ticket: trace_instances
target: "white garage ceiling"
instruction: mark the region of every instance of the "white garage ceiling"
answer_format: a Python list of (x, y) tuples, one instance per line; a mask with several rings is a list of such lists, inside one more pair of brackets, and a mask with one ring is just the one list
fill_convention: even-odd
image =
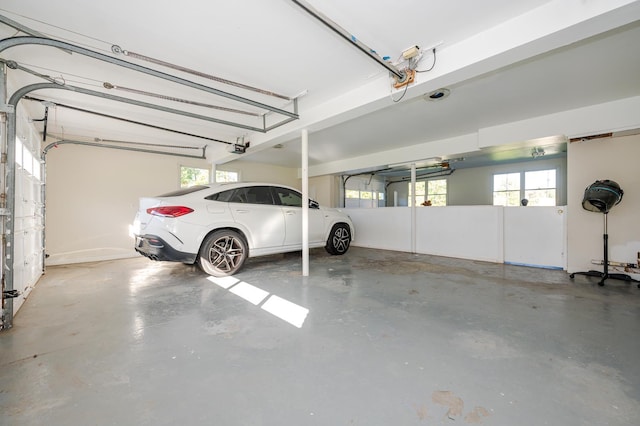
[[(310, 0), (311, 4), (381, 55), (396, 59), (404, 49), (419, 44), (425, 53), (417, 69), (430, 69), (434, 59), (431, 48), (437, 47), (434, 70), (418, 74), (415, 84), (394, 91), (387, 71), (289, 0), (199, 1), (195, 0), (142, 2), (115, 0), (109, 2), (5, 0), (0, 4), (1, 15), (44, 35), (201, 84), (293, 112), (292, 101), (257, 94), (177, 70), (113, 52), (113, 46), (193, 70), (298, 99), (299, 119), (264, 133), (150, 109), (60, 89), (40, 89), (28, 96), (53, 102), (59, 106), (49, 108), (48, 141), (60, 138), (90, 141), (97, 139), (194, 146), (208, 144), (207, 157), (216, 164), (239, 158), (297, 168), (300, 163), (299, 135), (302, 128), (310, 129), (310, 165), (335, 164), (326, 171), (339, 172), (349, 170), (349, 158), (375, 168), (381, 160), (365, 160), (376, 153), (468, 135), (488, 127), (581, 107), (640, 95), (640, 2), (626, 0), (591, 1), (493, 0), (479, 3), (473, 0), (412, 1)], [(0, 58), (72, 86), (182, 110), (193, 114), (260, 127), (265, 109), (237, 102), (53, 47), (32, 45), (12, 47), (0, 53)], [(13, 88), (46, 81), (22, 70), (9, 69), (8, 80)], [(495, 149), (458, 152), (443, 149), (444, 157), (460, 154), (483, 161), (496, 160)], [(244, 139), (252, 144), (243, 156), (227, 153), (227, 146), (211, 139), (234, 142)], [(449, 87), (452, 96), (437, 102), (425, 102), (423, 95), (441, 87)], [(518, 150), (510, 145), (502, 160), (530, 156), (531, 143)], [(257, 117), (198, 106), (195, 102), (258, 113)], [(40, 102), (22, 101), (36, 118), (44, 115), (44, 107)], [(0, 24), (1, 38), (27, 35), (9, 25)], [(105, 117), (104, 114), (182, 132), (169, 132)], [(120, 87), (162, 95), (162, 99), (119, 89), (104, 89), (104, 82)], [(283, 122), (285, 115), (268, 113), (267, 124)], [(546, 148), (550, 154), (563, 149), (555, 141)], [(64, 106), (99, 112), (102, 116), (80, 112)]]

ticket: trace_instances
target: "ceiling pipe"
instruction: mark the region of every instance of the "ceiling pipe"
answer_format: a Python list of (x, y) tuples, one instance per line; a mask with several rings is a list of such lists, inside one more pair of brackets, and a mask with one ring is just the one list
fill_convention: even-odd
[[(7, 17), (3, 15), (0, 15), (0, 22), (21, 32), (33, 36), (45, 38), (49, 38), (47, 36), (22, 24)], [(71, 51), (65, 49), (61, 49), (66, 53), (71, 54)]]
[(9, 48), (24, 45), (39, 45), (55, 47), (66, 50), (108, 63), (126, 68), (152, 76), (219, 96), (262, 109), (264, 109), (294, 119), (299, 119), (298, 113), (294, 113), (243, 97), (197, 83), (166, 73), (132, 63), (62, 41), (39, 37), (27, 36), (22, 37), (17, 37), (7, 38), (0, 41), (0, 53)]
[[(70, 91), (120, 102), (142, 107), (179, 115), (200, 120), (223, 124), (258, 132), (265, 133), (267, 129), (231, 122), (197, 114), (140, 101), (83, 88), (69, 85), (62, 85), (54, 83), (38, 83), (26, 86), (19, 89), (12, 95), (11, 100), (17, 102), (25, 95), (33, 91), (43, 89), (57, 89)], [(15, 105), (12, 101), (11, 105)]]
[(119, 45), (112, 45), (112, 51), (117, 54), (123, 53), (126, 56), (146, 61), (183, 72), (195, 75), (204, 78), (212, 80), (220, 83), (238, 87), (242, 89), (266, 95), (280, 98), (289, 101), (293, 99), (290, 97), (270, 91), (261, 89), (233, 81), (225, 79), (177, 65), (130, 51), (124, 50)]
[(60, 103), (49, 101), (29, 96), (24, 96), (23, 99), (40, 103), (51, 102), (54, 106), (94, 115), (106, 118), (117, 120), (128, 123), (147, 127), (168, 132), (201, 139), (233, 146), (233, 143), (226, 141), (190, 133), (142, 122), (106, 114)]
[(321, 12), (316, 9), (307, 2), (302, 0), (291, 0), (307, 12), (357, 48), (397, 77), (398, 84), (405, 81), (407, 77), (407, 73), (399, 69), (379, 56), (375, 51), (360, 41), (352, 34), (333, 21)]
[[(49, 150), (63, 144), (71, 144), (102, 148), (131, 151), (142, 153), (148, 153), (153, 154), (175, 156), (180, 157), (200, 159), (206, 159), (206, 146), (199, 148), (197, 148), (202, 150), (202, 155), (196, 155), (173, 153), (164, 151), (130, 147), (113, 145), (96, 142), (88, 142), (64, 139), (59, 141), (53, 142), (46, 146), (41, 155), (42, 162), (46, 161), (46, 156)], [(153, 145), (157, 147), (161, 145)], [(192, 149), (191, 147), (187, 147), (188, 149)], [(125, 143), (124, 141), (119, 143)]]

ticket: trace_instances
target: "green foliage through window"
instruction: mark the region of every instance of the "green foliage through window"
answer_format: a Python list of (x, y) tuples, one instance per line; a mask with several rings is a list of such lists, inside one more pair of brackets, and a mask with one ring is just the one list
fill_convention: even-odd
[[(422, 205), (429, 201), (431, 206), (447, 206), (447, 179), (435, 179), (433, 180), (416, 182), (416, 205)], [(409, 193), (408, 206), (412, 206), (413, 200), (411, 192), (411, 185), (409, 182)]]
[[(493, 205), (512, 206), (517, 206), (521, 205), (521, 200), (526, 197), (528, 206), (556, 206), (556, 169), (548, 169), (550, 170), (531, 171), (522, 173), (520, 172), (494, 175), (493, 201)], [(524, 180), (524, 185), (520, 184)]]
[(181, 187), (183, 188), (198, 185), (206, 184), (210, 183), (210, 173), (208, 169), (204, 169), (198, 168), (193, 167), (181, 166)]

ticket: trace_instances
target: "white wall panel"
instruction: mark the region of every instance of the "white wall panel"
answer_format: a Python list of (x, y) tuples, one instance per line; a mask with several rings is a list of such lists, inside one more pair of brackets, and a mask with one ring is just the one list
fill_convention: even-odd
[(417, 209), (417, 252), (443, 256), (503, 263), (503, 235), (502, 216), (503, 208), (498, 206), (448, 206), (446, 207), (422, 207)]
[(409, 208), (397, 207), (387, 207), (389, 208), (365, 209), (345, 209), (354, 222), (355, 232), (354, 246), (374, 248), (399, 251), (411, 251), (411, 213)]
[(566, 206), (541, 207), (505, 207), (504, 212), (505, 263), (509, 263), (566, 269)]
[[(508, 262), (545, 267), (565, 267), (566, 247), (566, 207), (528, 207), (524, 208), (495, 206), (449, 206), (445, 207), (417, 207), (416, 252), (425, 254), (502, 263)], [(347, 209), (357, 231), (354, 246), (411, 252), (411, 209), (406, 207), (375, 209)]]

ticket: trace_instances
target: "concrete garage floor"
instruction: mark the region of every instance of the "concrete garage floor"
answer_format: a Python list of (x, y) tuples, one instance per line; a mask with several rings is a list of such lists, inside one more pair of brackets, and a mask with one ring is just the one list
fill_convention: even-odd
[(344, 257), (331, 257), (322, 250), (311, 250), (311, 277), (302, 279), (300, 253), (251, 260), (234, 280), (210, 280), (197, 269), (180, 264), (152, 262), (143, 258), (49, 268), (15, 320), (13, 329), (0, 333), (0, 425), (444, 425), (463, 424), (512, 425), (638, 425), (640, 414), (640, 289), (616, 280), (601, 288), (584, 276), (571, 283), (567, 273), (353, 247)]

